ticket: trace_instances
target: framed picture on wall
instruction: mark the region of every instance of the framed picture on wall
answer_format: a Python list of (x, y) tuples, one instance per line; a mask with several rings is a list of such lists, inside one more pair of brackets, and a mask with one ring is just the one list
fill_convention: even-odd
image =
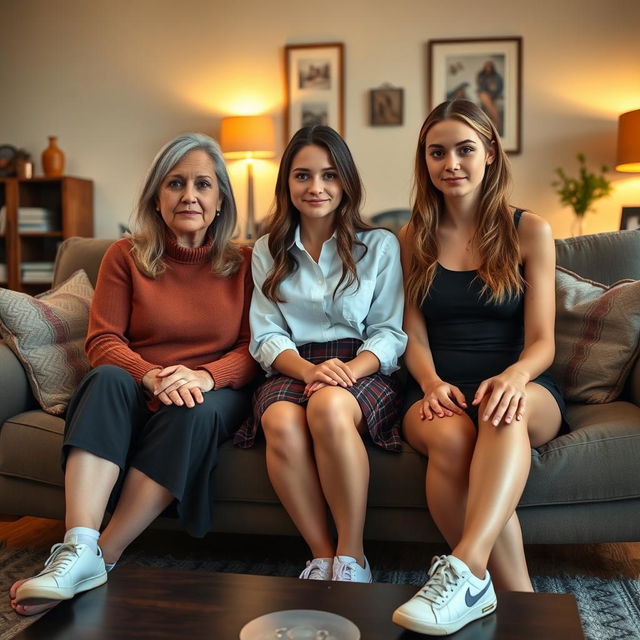
[(640, 207), (623, 207), (620, 226), (620, 230), (631, 230), (640, 229)]
[(344, 136), (344, 83), (343, 52), (344, 48), (342, 43), (328, 43), (324, 44), (290, 45), (285, 46), (285, 73), (286, 79), (285, 144), (300, 127), (315, 124), (324, 124), (330, 126)]
[(390, 85), (383, 85), (382, 87), (370, 90), (370, 122), (372, 126), (398, 126), (403, 124), (403, 89), (394, 87)]
[(506, 152), (517, 155), (521, 150), (521, 64), (522, 37), (452, 40), (430, 40), (428, 44), (428, 102), (429, 111), (443, 101), (455, 98), (465, 98), (477, 103), (493, 121), (499, 132)]

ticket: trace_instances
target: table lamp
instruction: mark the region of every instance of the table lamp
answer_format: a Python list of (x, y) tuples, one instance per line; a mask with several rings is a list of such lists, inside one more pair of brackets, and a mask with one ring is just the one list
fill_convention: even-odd
[[(617, 172), (632, 173), (640, 173), (640, 109), (636, 109), (619, 115), (618, 128), (618, 138), (616, 164), (615, 168)], [(624, 206), (622, 210), (620, 229), (633, 229), (640, 228), (640, 207), (634, 206)]]
[(640, 109), (639, 109), (622, 114), (619, 118), (618, 130), (617, 159), (615, 169), (620, 172), (640, 172)]
[(273, 122), (272, 118), (268, 116), (230, 116), (222, 119), (220, 133), (220, 145), (225, 156), (230, 159), (242, 159), (246, 161), (247, 167), (247, 214), (244, 240), (255, 240), (256, 228), (254, 206), (253, 171), (253, 160), (270, 158), (274, 156), (275, 140)]

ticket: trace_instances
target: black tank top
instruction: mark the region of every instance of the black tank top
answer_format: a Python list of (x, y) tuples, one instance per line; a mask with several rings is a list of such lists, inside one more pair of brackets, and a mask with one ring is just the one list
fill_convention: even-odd
[[(524, 345), (524, 298), (522, 294), (509, 297), (500, 303), (488, 301), (487, 296), (480, 295), (483, 284), (476, 270), (466, 271), (456, 271), (448, 270), (438, 263), (433, 283), (421, 309), (426, 321), (428, 336), (436, 370), (441, 377), (454, 383), (474, 383), (499, 373), (516, 361)], [(523, 211), (517, 209), (514, 214), (514, 223), (517, 228)]]

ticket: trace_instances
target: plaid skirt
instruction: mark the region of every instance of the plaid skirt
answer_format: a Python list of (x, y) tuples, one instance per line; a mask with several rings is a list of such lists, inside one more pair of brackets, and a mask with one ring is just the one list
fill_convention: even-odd
[[(399, 428), (401, 416), (401, 404), (395, 380), (389, 376), (377, 373), (358, 379), (354, 385), (346, 388), (355, 398), (360, 407), (371, 438), (374, 443), (386, 450), (399, 451), (401, 447), (401, 440)], [(301, 405), (307, 404), (308, 398), (303, 394), (306, 384), (302, 381), (282, 375), (276, 375), (269, 378), (255, 391), (252, 401), (253, 414), (244, 421), (234, 438), (234, 444), (242, 448), (250, 448), (254, 444), (263, 413), (272, 404), (279, 401), (286, 401)], [(355, 357), (362, 341), (355, 339), (343, 339), (324, 343), (311, 343), (300, 346), (298, 350), (301, 357), (316, 365), (334, 357), (347, 362)]]

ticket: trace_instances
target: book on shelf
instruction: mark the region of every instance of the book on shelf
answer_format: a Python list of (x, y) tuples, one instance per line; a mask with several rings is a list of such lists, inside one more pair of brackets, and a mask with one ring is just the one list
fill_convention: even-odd
[(21, 265), (21, 278), (22, 282), (50, 282), (53, 280), (54, 262), (39, 262), (23, 262)]
[(18, 228), (19, 232), (46, 232), (53, 231), (58, 226), (56, 212), (50, 209), (39, 207), (18, 207)]
[(4, 234), (5, 232), (6, 220), (6, 206), (2, 206), (1, 208), (0, 206), (0, 234)]
[(28, 272), (23, 272), (21, 279), (23, 283), (31, 283), (35, 282), (40, 283), (40, 282), (51, 283), (53, 280), (53, 271), (30, 271)]
[(7, 278), (8, 274), (7, 269), (7, 265), (4, 263), (0, 263), (0, 282), (7, 282)]

